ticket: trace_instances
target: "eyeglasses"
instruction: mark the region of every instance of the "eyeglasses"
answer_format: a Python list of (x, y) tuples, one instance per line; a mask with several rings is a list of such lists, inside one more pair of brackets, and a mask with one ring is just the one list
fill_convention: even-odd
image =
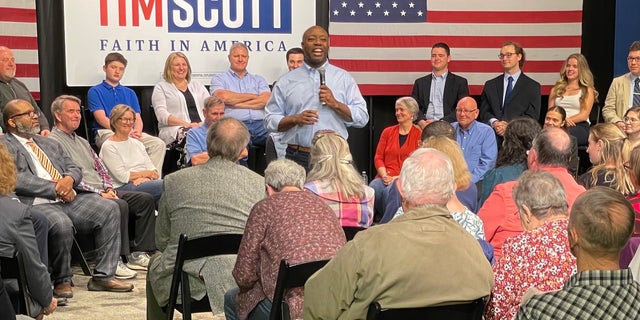
[(465, 114), (470, 114), (478, 110), (478, 109), (469, 110), (459, 109), (455, 109), (456, 113)]
[(505, 57), (509, 59), (510, 58), (514, 55), (516, 55), (516, 53), (506, 53), (504, 54), (500, 53), (499, 55), (498, 53), (498, 58), (501, 59), (505, 58)]
[(27, 115), (30, 117), (33, 117), (37, 115), (34, 110), (31, 111), (25, 112), (11, 116), (10, 119), (15, 119), (13, 118), (21, 117)]
[(636, 123), (640, 121), (640, 119), (628, 117), (629, 116), (625, 117), (624, 116), (623, 121), (626, 123)]
[(627, 57), (627, 61), (630, 62), (634, 62), (639, 63), (640, 61), (640, 57), (629, 57), (631, 56)]
[(119, 118), (118, 120), (122, 121), (123, 122), (134, 122), (135, 120), (135, 118)]

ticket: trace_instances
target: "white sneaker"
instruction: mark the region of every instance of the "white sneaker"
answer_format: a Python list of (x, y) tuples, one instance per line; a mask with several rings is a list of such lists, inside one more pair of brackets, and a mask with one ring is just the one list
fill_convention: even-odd
[(118, 260), (116, 272), (115, 274), (115, 278), (118, 279), (122, 280), (135, 278), (137, 276), (137, 272), (130, 269), (124, 264), (122, 260)]
[(145, 271), (147, 270), (150, 258), (148, 254), (145, 252), (133, 252), (126, 258), (128, 258), (128, 262), (127, 264), (128, 268), (135, 270), (140, 270)]

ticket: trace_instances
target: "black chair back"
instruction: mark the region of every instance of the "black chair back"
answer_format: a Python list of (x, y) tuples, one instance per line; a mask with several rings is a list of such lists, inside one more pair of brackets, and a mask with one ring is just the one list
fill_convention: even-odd
[(367, 228), (362, 227), (348, 226), (344, 226), (342, 227), (346, 237), (347, 241), (349, 241), (353, 239), (357, 233), (366, 229)]
[(437, 320), (441, 319), (454, 320), (481, 320), (486, 302), (481, 298), (470, 303), (464, 304), (459, 304), (443, 306), (423, 307), (395, 309), (383, 309), (377, 301), (370, 304), (367, 315), (367, 320), (407, 319), (405, 320), (418, 319), (425, 320), (432, 319)]
[[(188, 239), (187, 234), (180, 234), (174, 270), (172, 278), (169, 301), (166, 311), (167, 319), (173, 319), (174, 309), (181, 312), (184, 320), (191, 320), (191, 314), (202, 312), (211, 311), (208, 296), (206, 296), (201, 300), (197, 301), (190, 299), (189, 274), (183, 271), (183, 266), (186, 261), (212, 256), (220, 255), (237, 254), (242, 238), (242, 234), (222, 234), (212, 235), (194, 239)], [(177, 304), (178, 289), (181, 287), (182, 305)]]
[(322, 260), (303, 263), (291, 266), (287, 261), (283, 259), (280, 264), (271, 310), (269, 320), (276, 320), (280, 319), (285, 320), (290, 320), (290, 314), (288, 305), (284, 300), (284, 294), (287, 289), (299, 287), (303, 286), (309, 277), (327, 264), (330, 260)]
[(17, 256), (12, 258), (4, 257), (0, 257), (0, 278), (5, 280), (12, 279), (16, 279), (18, 286), (18, 297), (12, 296), (10, 295), (11, 304), (13, 305), (13, 309), (19, 314), (30, 315), (29, 299), (27, 295), (27, 289), (26, 270), (24, 269), (24, 265), (20, 257)]

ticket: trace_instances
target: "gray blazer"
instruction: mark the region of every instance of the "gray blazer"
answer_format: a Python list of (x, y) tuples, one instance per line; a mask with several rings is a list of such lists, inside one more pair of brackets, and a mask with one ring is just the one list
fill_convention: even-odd
[[(164, 179), (164, 190), (160, 203), (156, 226), (156, 247), (163, 253), (153, 258), (149, 267), (148, 276), (154, 294), (160, 306), (167, 306), (179, 235), (184, 232), (191, 238), (207, 235), (225, 233), (242, 234), (249, 214), (254, 204), (265, 197), (264, 178), (244, 167), (227, 160), (215, 157), (203, 165), (187, 168), (168, 175)], [(190, 282), (192, 297), (199, 300), (207, 293), (214, 314), (223, 312), (223, 296), (226, 290), (236, 286), (231, 274), (235, 261), (235, 255), (198, 260), (185, 264), (184, 268), (191, 275)]]

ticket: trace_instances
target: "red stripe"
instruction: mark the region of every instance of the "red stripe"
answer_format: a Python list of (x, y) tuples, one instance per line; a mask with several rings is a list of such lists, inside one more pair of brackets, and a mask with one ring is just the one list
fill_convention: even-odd
[(582, 23), (582, 11), (577, 10), (575, 11), (507, 11), (428, 11), (426, 18), (428, 22), (433, 23), (531, 23), (535, 24), (544, 23)]
[(9, 8), (5, 7), (0, 7), (0, 21), (19, 22), (26, 22), (35, 23), (37, 22), (36, 15), (36, 9)]
[[(395, 85), (387, 84), (359, 84), (359, 88), (363, 96), (407, 96), (411, 95), (413, 84), (393, 84)], [(483, 87), (483, 85), (470, 85), (469, 87), (470, 95), (481, 95)], [(541, 92), (542, 90), (542, 95), (548, 95), (553, 86), (554, 85), (542, 85)]]
[(394, 36), (356, 35), (331, 35), (331, 45), (334, 47), (364, 47), (399, 48), (408, 47), (412, 48), (421, 47), (430, 47), (433, 43), (445, 41), (450, 47), (461, 48), (500, 48), (505, 40), (509, 40), (518, 42), (525, 48), (556, 48), (581, 47), (581, 35), (567, 36), (516, 36), (512, 37), (500, 36), (430, 36), (426, 35)]
[[(429, 60), (359, 60), (337, 59), (332, 59), (331, 63), (351, 72), (429, 72), (432, 68)], [(497, 57), (495, 61), (481, 61), (459, 60), (453, 61), (449, 64), (449, 68), (455, 72), (455, 70), (464, 70), (464, 72), (476, 72), (499, 73), (504, 71)], [(524, 68), (529, 72), (559, 72), (565, 60), (557, 60), (555, 61), (526, 61)]]
[(35, 100), (39, 102), (40, 100), (40, 92), (37, 92), (33, 91), (31, 92), (30, 92), (32, 96), (33, 96)]
[(38, 64), (17, 64), (16, 69), (16, 77), (21, 78), (25, 77), (30, 78), (38, 78), (39, 76), (39, 68)]
[(6, 36), (0, 35), (0, 42), (4, 46), (8, 47), (12, 49), (34, 49), (34, 50), (38, 48), (37, 41), (37, 37), (15, 36)]

